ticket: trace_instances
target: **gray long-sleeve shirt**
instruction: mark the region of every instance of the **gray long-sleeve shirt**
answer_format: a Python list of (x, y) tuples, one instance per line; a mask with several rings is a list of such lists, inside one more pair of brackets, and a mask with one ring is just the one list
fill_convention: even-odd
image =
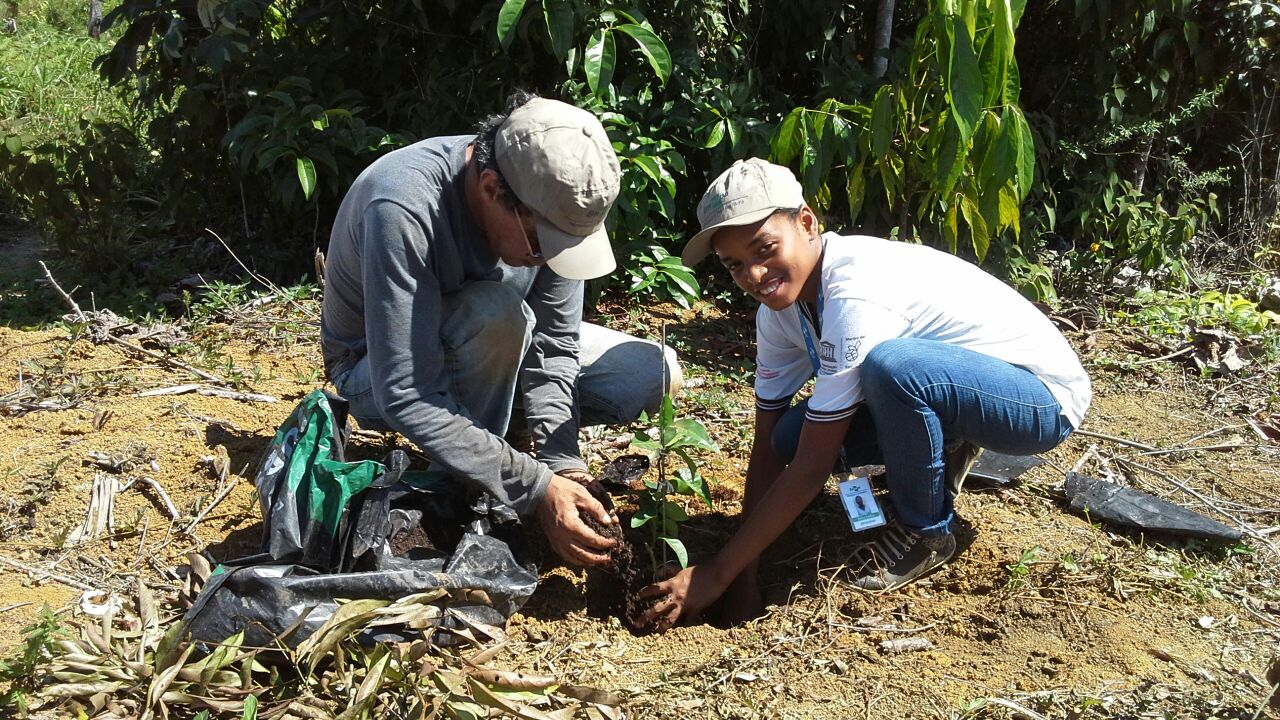
[[(578, 338), (582, 309), (583, 282), (564, 279), (547, 268), (513, 268), (501, 263), (470, 216), (464, 194), (465, 151), (473, 136), (452, 136), (425, 140), (382, 157), (358, 176), (342, 202), (334, 224), (326, 260), (326, 278), (321, 327), (321, 342), (327, 376), (336, 378), (367, 354), (374, 400), (388, 424), (418, 446), (435, 463), (468, 486), (487, 491), (522, 515), (534, 513), (554, 470), (586, 467), (579, 456), (574, 386), (579, 371)], [(536, 321), (519, 379), (526, 415), (537, 447), (538, 461), (511, 448), (505, 441), (469, 419), (450, 392), (441, 337), (442, 297), (474, 281), (501, 281), (526, 300)]]

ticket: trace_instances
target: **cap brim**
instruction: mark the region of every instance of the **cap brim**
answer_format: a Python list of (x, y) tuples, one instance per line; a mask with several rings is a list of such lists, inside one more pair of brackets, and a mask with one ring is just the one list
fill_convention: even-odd
[(781, 208), (771, 207), (736, 216), (730, 219), (703, 229), (692, 238), (685, 246), (682, 251), (681, 258), (683, 264), (688, 267), (693, 267), (704, 260), (711, 251), (711, 241), (715, 232), (725, 227), (750, 225), (767, 218)]
[(560, 276), (574, 280), (588, 280), (608, 275), (616, 268), (616, 263), (608, 236), (603, 223), (586, 236), (571, 235), (560, 230), (548, 222), (540, 220), (537, 224), (538, 242), (547, 265)]

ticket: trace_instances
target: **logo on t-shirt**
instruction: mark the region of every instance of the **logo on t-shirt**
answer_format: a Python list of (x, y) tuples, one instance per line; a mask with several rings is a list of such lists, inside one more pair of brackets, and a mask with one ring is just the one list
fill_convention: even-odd
[(836, 350), (834, 344), (824, 340), (820, 342), (821, 370), (828, 374), (834, 374), (836, 365)]
[(860, 351), (864, 336), (858, 336), (856, 337), (845, 337), (842, 342), (843, 350), (843, 362), (846, 367), (854, 365), (859, 359), (860, 355)]

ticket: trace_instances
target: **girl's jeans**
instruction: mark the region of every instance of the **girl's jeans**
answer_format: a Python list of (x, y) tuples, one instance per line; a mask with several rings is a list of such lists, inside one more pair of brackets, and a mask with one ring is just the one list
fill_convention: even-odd
[[(922, 534), (950, 534), (954, 518), (953, 500), (945, 488), (943, 451), (946, 441), (962, 440), (1002, 454), (1027, 455), (1051, 450), (1074, 431), (1051, 392), (1032, 372), (989, 356), (940, 341), (917, 339), (896, 339), (879, 344), (868, 353), (860, 371), (865, 400), (855, 413), (845, 440), (844, 459), (846, 467), (884, 463), (891, 501), (901, 523)], [(807, 406), (806, 399), (790, 408), (779, 422), (771, 439), (775, 452), (787, 463), (795, 456)]]

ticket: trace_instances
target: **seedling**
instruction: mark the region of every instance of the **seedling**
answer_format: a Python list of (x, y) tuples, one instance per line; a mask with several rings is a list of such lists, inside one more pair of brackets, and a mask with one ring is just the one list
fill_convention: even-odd
[(1030, 566), (1039, 561), (1042, 551), (1038, 545), (1023, 551), (1018, 561), (1005, 566), (1010, 574), (1006, 587), (1012, 589), (1022, 586), (1030, 575)]
[[(638, 509), (631, 519), (631, 528), (650, 527), (650, 541), (647, 547), (655, 572), (659, 566), (657, 558), (659, 546), (665, 563), (668, 548), (683, 568), (688, 566), (688, 551), (678, 536), (679, 527), (688, 517), (682, 505), (671, 500), (672, 495), (694, 496), (702, 499), (710, 509), (713, 504), (706, 479), (700, 474), (697, 463), (691, 454), (692, 450), (719, 451), (718, 445), (709, 438), (706, 428), (698, 421), (691, 418), (676, 418), (674, 404), (669, 395), (664, 395), (660, 411), (657, 416), (657, 440), (637, 439), (632, 443), (640, 448), (656, 453), (659, 478), (655, 481), (646, 481), (638, 501)], [(669, 480), (665, 470), (665, 460), (673, 455), (683, 461), (684, 467), (676, 470)], [(641, 415), (641, 422), (649, 422), (648, 415)]]

